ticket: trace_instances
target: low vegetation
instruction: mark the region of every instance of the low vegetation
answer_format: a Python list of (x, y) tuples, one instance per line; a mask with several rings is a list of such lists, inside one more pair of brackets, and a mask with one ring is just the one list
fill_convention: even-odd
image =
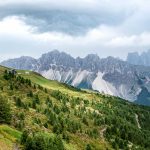
[[(11, 140), (11, 145), (16, 146), (21, 149), (30, 150), (50, 150), (48, 149), (57, 150), (90, 150), (133, 149), (145, 150), (150, 148), (150, 107), (139, 106), (126, 101), (119, 98), (100, 94), (95, 92), (80, 90), (54, 81), (50, 81), (34, 73), (25, 74), (25, 71), (18, 71), (18, 74), (14, 74), (7, 69), (0, 66), (0, 115), (0, 123), (2, 127), (4, 124), (8, 124), (10, 129), (18, 130), (16, 132), (6, 131), (5, 132), (15, 136), (15, 140)], [(1, 141), (4, 141), (4, 137), (1, 138), (1, 131), (0, 129), (0, 146), (2, 145)]]

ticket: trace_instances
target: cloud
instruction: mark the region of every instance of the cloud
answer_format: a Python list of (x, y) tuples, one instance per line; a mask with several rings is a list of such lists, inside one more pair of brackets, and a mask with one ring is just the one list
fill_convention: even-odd
[(105, 57), (109, 55), (125, 57), (127, 51), (124, 49), (129, 49), (129, 51), (142, 48), (148, 48), (150, 45), (149, 40), (150, 42), (150, 34), (149, 32), (138, 35), (124, 36), (122, 34), (118, 28), (102, 25), (87, 32), (85, 35), (75, 36), (53, 31), (49, 32), (44, 32), (42, 33), (36, 32), (37, 28), (33, 26), (26, 24), (20, 17), (15, 16), (11, 17), (4, 18), (0, 23), (0, 48), (3, 54), (7, 57), (11, 57), (23, 55), (27, 55), (39, 57), (41, 54), (51, 50), (56, 49), (62, 50), (72, 54), (75, 57), (79, 55), (84, 56), (89, 53), (96, 53), (100, 55), (100, 57)]
[(53, 49), (57, 49), (65, 51), (72, 54), (74, 56), (84, 56), (89, 53), (96, 53), (103, 57), (110, 55), (125, 58), (128, 52), (145, 50), (150, 48), (150, 16), (148, 15), (150, 12), (149, 8), (150, 4), (150, 1), (146, 0), (128, 0), (124, 1), (116, 0), (57, 0), (54, 1), (50, 0), (38, 0), (34, 1), (28, 0), (0, 0), (0, 49), (2, 57), (11, 57), (23, 55), (30, 55), (38, 57), (43, 53)]
[[(27, 1), (22, 0), (22, 1), (17, 0), (9, 1), (11, 0), (7, 0), (3, 2), (0, 2), (0, 14), (1, 18), (3, 18), (7, 16), (17, 15), (18, 16), (23, 16), (25, 22), (31, 25), (37, 26), (39, 32), (55, 31), (62, 32), (68, 34), (75, 35), (84, 34), (90, 30), (90, 29), (95, 28), (102, 24), (116, 25), (121, 23), (126, 18), (131, 14), (134, 13), (134, 9), (129, 9), (130, 7), (124, 2), (120, 3), (119, 0), (113, 0), (113, 2), (109, 0), (105, 1), (106, 0), (82, 0), (84, 1), (76, 0), (54, 0), (56, 1), (48, 0), (43, 0), (45, 1), (38, 0), (36, 1), (37, 2), (25, 0)], [(121, 5), (122, 7), (119, 6)]]

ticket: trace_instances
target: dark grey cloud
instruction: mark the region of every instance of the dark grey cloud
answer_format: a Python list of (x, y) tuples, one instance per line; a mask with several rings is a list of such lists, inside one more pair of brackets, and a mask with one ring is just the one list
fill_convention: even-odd
[(64, 7), (62, 8), (57, 8), (52, 6), (48, 7), (47, 8), (45, 3), (42, 3), (41, 7), (40, 5), (39, 5), (31, 5), (23, 3), (24, 4), (10, 4), (2, 6), (0, 6), (0, 16), (2, 20), (4, 17), (16, 15), (17, 16), (22, 16), (22, 18), (27, 24), (32, 25), (38, 27), (38, 32), (49, 32), (53, 31), (66, 33), (67, 34), (76, 35), (80, 35), (84, 34), (91, 29), (103, 24), (112, 25), (117, 25), (121, 23), (129, 14), (123, 11), (119, 11), (121, 12), (119, 13), (113, 10), (106, 10), (101, 7), (99, 8), (100, 10), (96, 7), (92, 9), (88, 10), (79, 10), (75, 8), (76, 9), (68, 9)]

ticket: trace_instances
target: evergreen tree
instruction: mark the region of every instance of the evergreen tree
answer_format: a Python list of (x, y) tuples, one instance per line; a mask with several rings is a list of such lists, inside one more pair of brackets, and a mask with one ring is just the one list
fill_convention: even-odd
[(34, 99), (32, 103), (32, 108), (35, 109), (36, 109), (36, 101)]
[(0, 95), (0, 124), (4, 123), (9, 124), (10, 124), (11, 120), (11, 111), (10, 106), (7, 101), (8, 100), (6, 100), (2, 97)]
[(21, 137), (21, 144), (27, 143), (26, 142), (28, 137), (28, 133), (29, 134), (27, 130), (26, 130), (24, 131), (23, 132), (23, 133)]
[(21, 107), (22, 106), (22, 102), (20, 98), (17, 98), (16, 101), (16, 106)]
[(27, 95), (27, 96), (32, 97), (33, 97), (33, 93), (34, 92), (30, 91), (29, 92)]
[(39, 96), (37, 95), (35, 95), (35, 102), (38, 104), (40, 104)]
[(33, 88), (34, 86), (34, 89), (36, 89), (36, 85), (34, 84)]
[(45, 89), (45, 93), (47, 93), (48, 92), (46, 88)]
[(10, 90), (13, 90), (13, 84), (10, 84)]
[(62, 140), (60, 136), (57, 136), (54, 140), (56, 144), (58, 150), (64, 150), (64, 146)]
[(86, 150), (92, 150), (91, 145), (89, 144), (86, 145)]

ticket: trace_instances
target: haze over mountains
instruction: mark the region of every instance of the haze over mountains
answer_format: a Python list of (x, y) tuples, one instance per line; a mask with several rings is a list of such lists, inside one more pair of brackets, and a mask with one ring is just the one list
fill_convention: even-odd
[[(1, 65), (18, 69), (29, 70), (35, 71), (39, 73), (48, 79), (55, 80), (66, 83), (79, 88), (91, 89), (107, 94), (121, 97), (130, 101), (140, 103), (138, 104), (150, 105), (150, 99), (149, 101), (150, 93), (150, 67), (137, 65), (139, 61), (134, 59), (135, 54), (128, 54), (128, 62), (116, 58), (110, 57), (101, 59), (98, 55), (92, 54), (87, 55), (85, 58), (79, 58), (81, 57), (74, 58), (68, 54), (55, 50), (48, 53), (42, 55), (39, 59), (35, 59), (31, 57), (26, 57), (24, 56), (19, 58), (7, 60), (2, 62)], [(144, 61), (149, 59), (145, 58), (145, 59), (140, 58), (145, 55), (137, 56), (137, 59), (141, 59)], [(131, 61), (134, 60), (135, 62)]]

